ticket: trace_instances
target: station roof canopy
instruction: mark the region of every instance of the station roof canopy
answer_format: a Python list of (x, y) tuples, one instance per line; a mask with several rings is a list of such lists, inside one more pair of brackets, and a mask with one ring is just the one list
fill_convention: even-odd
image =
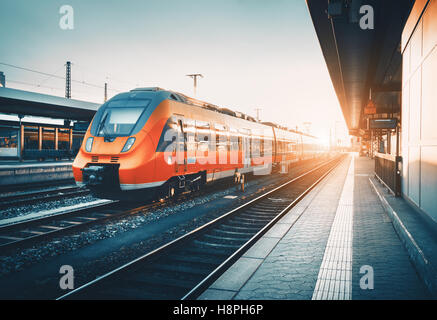
[(90, 121), (99, 107), (100, 107), (100, 104), (93, 103), (60, 97), (8, 88), (0, 87), (0, 113), (33, 116), (47, 117), (57, 119), (77, 120), (84, 121)]
[[(306, 0), (309, 10), (333, 84), (343, 112), (350, 134), (358, 135), (359, 129), (364, 127), (363, 111), (369, 100), (371, 91), (379, 113), (388, 112), (399, 112), (402, 75), (401, 37), (403, 29), (415, 0)], [(360, 21), (370, 26), (367, 13), (372, 13), (363, 5), (370, 6), (373, 10), (374, 28), (362, 29)]]

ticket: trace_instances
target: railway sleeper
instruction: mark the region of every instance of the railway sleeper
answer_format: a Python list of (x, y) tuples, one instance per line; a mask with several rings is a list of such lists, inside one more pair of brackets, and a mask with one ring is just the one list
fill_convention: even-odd
[(249, 218), (244, 218), (239, 216), (237, 217), (233, 217), (233, 218), (229, 220), (229, 222), (237, 224), (249, 225), (254, 226), (263, 226), (265, 225), (265, 221), (260, 221), (255, 218), (257, 217)]
[(140, 275), (135, 275), (134, 277), (130, 277), (130, 279), (122, 279), (122, 282), (130, 281), (135, 284), (139, 286), (158, 286), (177, 287), (187, 289), (192, 289), (193, 283), (197, 283), (202, 280), (204, 276), (198, 274), (194, 274), (170, 272), (163, 272), (152, 268), (148, 268)]
[(195, 246), (184, 248), (182, 252), (179, 252), (179, 254), (183, 254), (184, 253), (188, 256), (209, 256), (210, 258), (214, 258), (224, 260), (232, 253), (229, 249), (220, 249), (218, 248), (213, 251), (212, 251), (208, 248), (202, 247), (195, 244), (193, 245)]
[(212, 229), (210, 233), (216, 236), (223, 237), (230, 237), (235, 238), (246, 239), (255, 233), (253, 231), (243, 232), (234, 231), (224, 230), (220, 228), (217, 228), (213, 230)]
[(169, 260), (162, 263), (153, 264), (153, 268), (162, 271), (170, 272), (174, 272), (186, 274), (199, 275), (206, 275), (210, 273), (214, 269), (214, 265), (201, 265), (187, 262), (173, 261)]
[(239, 223), (235, 224), (229, 223), (231, 224), (223, 224), (219, 227), (226, 230), (228, 230), (240, 232), (251, 232), (256, 233), (259, 229), (258, 227), (250, 225), (246, 225), (244, 226), (237, 224)]
[(202, 236), (208, 240), (206, 241), (210, 241), (219, 244), (228, 244), (243, 245), (246, 241), (250, 239), (250, 236), (246, 237), (247, 238), (235, 237), (228, 237), (220, 236), (208, 233), (209, 234), (205, 234)]
[(167, 256), (168, 259), (176, 261), (176, 263), (184, 262), (189, 263), (204, 264), (209, 266), (210, 265), (216, 265), (221, 263), (225, 258), (225, 255), (224, 257), (220, 257), (212, 255), (196, 255), (198, 256), (188, 254), (184, 255), (183, 253), (178, 253), (176, 254), (171, 254)]
[(194, 243), (198, 246), (202, 247), (203, 248), (224, 249), (235, 250), (239, 248), (241, 246), (237, 244), (225, 244), (212, 242), (205, 240), (194, 240)]
[(169, 291), (173, 293), (178, 294), (182, 296), (186, 290), (180, 289), (180, 293), (178, 292), (174, 292), (175, 288), (173, 287), (168, 291), (164, 292), (162, 288), (157, 286), (157, 290), (152, 286), (148, 287), (146, 290), (141, 287), (137, 287), (133, 285), (129, 286), (124, 285), (120, 284), (116, 291), (102, 290), (98, 292), (98, 293), (88, 297), (87, 295), (78, 297), (81, 299), (92, 299), (96, 297), (100, 300), (137, 300), (141, 299), (144, 300), (164, 300), (169, 298)]
[(251, 211), (250, 213), (243, 213), (239, 215), (239, 216), (243, 218), (252, 220), (254, 219), (260, 221), (269, 221), (273, 219), (273, 218), (277, 216), (277, 214), (263, 214), (255, 213)]

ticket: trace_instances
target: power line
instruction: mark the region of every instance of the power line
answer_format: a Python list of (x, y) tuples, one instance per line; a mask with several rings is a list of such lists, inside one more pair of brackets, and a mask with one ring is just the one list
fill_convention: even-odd
[(3, 65), (19, 69), (26, 71), (40, 74), (48, 76), (53, 77), (64, 80), (66, 79), (63, 77), (52, 74), (47, 73), (30, 69), (14, 65), (1, 62), (0, 63), (2, 65)]
[[(45, 79), (38, 83), (39, 87), (41, 85), (48, 80), (54, 76), (51, 75), (45, 78)], [(58, 73), (63, 67), (62, 65), (59, 69), (58, 67), (58, 71), (57, 69), (55, 73), (54, 71), (54, 74), (58, 74)]]
[[(65, 91), (65, 88), (53, 87), (42, 85), (38, 85), (31, 83), (22, 81), (14, 80), (9, 80), (8, 78), (8, 83), (14, 83), (23, 85), (28, 86), (40, 88), (44, 88), (59, 91)], [(75, 88), (75, 92), (84, 95), (88, 95), (90, 94), (89, 90), (88, 92), (81, 90), (76, 90)], [(112, 89), (108, 89), (109, 92)]]
[[(64, 80), (67, 78), (60, 76), (40, 71), (22, 67), (19, 66), (6, 63), (0, 62), (0, 65), (3, 65), (22, 70), (47, 76), (59, 79)], [(105, 89), (103, 88), (105, 87), (94, 84), (83, 81), (73, 80), (71, 80), (71, 82), (77, 83), (101, 89)], [(115, 89), (111, 89), (112, 91), (121, 92), (123, 92), (122, 91)]]
[(111, 82), (118, 82), (122, 83), (127, 84), (130, 86), (134, 86), (138, 87), (139, 85), (136, 83), (128, 81), (122, 80), (120, 80), (118, 76), (113, 74), (105, 74), (101, 72), (92, 71), (88, 70), (90, 69), (82, 66), (83, 65), (78, 65), (75, 63), (74, 65), (76, 70), (78, 67), (79, 69), (82, 74), (82, 76), (84, 75), (84, 71), (82, 70), (85, 70), (85, 73), (94, 75), (100, 77), (105, 77), (106, 80), (111, 80)]
[(63, 88), (57, 88), (48, 86), (40, 85), (38, 83), (38, 85), (26, 82), (21, 81), (13, 80), (8, 79), (8, 82), (20, 84), (36, 87), (52, 89), (53, 90), (58, 90), (62, 91), (65, 89)]

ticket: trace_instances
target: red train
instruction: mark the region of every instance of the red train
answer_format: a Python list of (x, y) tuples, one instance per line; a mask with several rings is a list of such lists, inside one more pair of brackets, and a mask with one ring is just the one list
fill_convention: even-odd
[(204, 184), (227, 178), (233, 179), (237, 183), (246, 173), (267, 174), (289, 166), (298, 161), (319, 156), (324, 150), (315, 137), (282, 128), (270, 123), (259, 123), (249, 116), (200, 101), (178, 93), (157, 88), (139, 88), (129, 92), (118, 94), (100, 107), (85, 135), (83, 144), (73, 164), (74, 176), (77, 184), (87, 186), (100, 196), (108, 198), (124, 198), (126, 194), (132, 197), (134, 190), (142, 197), (172, 196), (182, 191), (200, 189)]

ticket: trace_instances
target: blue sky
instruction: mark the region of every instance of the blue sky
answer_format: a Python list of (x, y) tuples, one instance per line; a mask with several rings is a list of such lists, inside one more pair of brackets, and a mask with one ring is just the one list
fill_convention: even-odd
[[(199, 81), (198, 98), (215, 104), (255, 115), (255, 108), (260, 107), (262, 120), (277, 122), (284, 125), (302, 127), (302, 122), (311, 121), (313, 134), (326, 135), (337, 120), (343, 121), (339, 105), (333, 89), (308, 10), (304, 0), (214, 0), (170, 0), (150, 1), (92, 0), (35, 1), (21, 0), (9, 1), (1, 0), (0, 20), (1, 62), (63, 76), (65, 72), (64, 63), (68, 60), (73, 62), (72, 79), (103, 86), (104, 81), (108, 82), (110, 96), (137, 86), (159, 86), (193, 96), (192, 80), (184, 75), (191, 73), (202, 73), (205, 77)], [(0, 65), (0, 71), (6, 72), (7, 86), (56, 95), (64, 96), (64, 81)], [(72, 91), (73, 98), (98, 102), (102, 102), (104, 90), (73, 82)], [(59, 8), (66, 3), (74, 8), (74, 30), (62, 30), (59, 26)]]

